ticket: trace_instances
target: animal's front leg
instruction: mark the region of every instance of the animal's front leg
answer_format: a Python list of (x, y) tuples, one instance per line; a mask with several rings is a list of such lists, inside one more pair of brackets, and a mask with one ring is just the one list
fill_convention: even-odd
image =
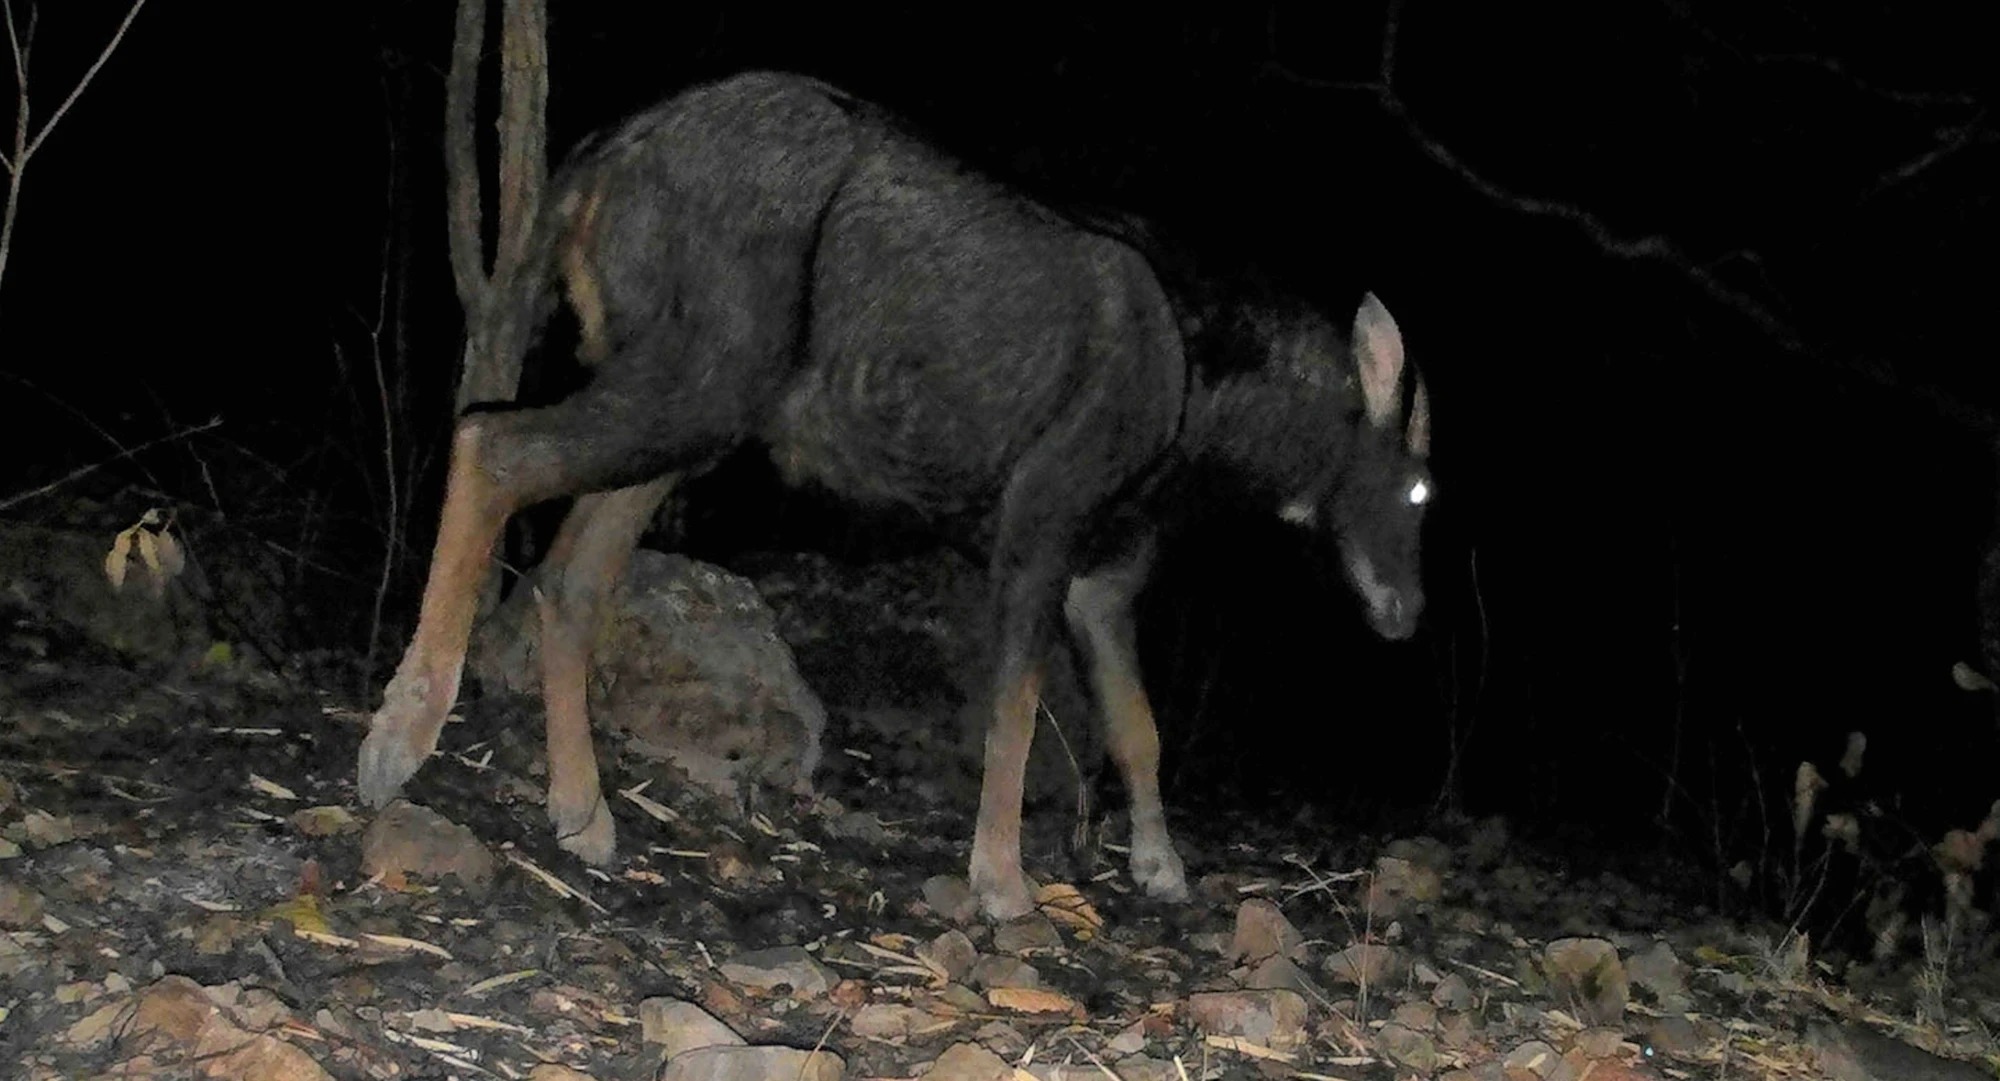
[(1106, 730), (1109, 751), (1120, 770), (1131, 805), (1130, 871), (1136, 884), (1150, 897), (1177, 902), (1190, 898), (1184, 867), (1167, 829), (1159, 783), (1160, 746), (1156, 723), (1141, 678), (1131, 606), (1150, 566), (1150, 544), (1126, 563), (1071, 581), (1065, 605), (1066, 619), (1088, 647), (1093, 688)]

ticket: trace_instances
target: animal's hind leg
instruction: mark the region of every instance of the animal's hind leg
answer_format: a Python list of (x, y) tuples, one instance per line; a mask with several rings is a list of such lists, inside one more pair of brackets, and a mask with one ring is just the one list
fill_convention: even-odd
[(1021, 863), (1022, 806), (1026, 766), (1033, 736), (1043, 670), (1026, 636), (1002, 630), (1003, 642), (995, 687), (994, 706), (986, 736), (981, 795), (970, 862), (969, 883), (985, 914), (998, 920), (1010, 920), (1033, 912), (1034, 904)]
[(600, 624), (602, 604), (623, 573), (638, 540), (661, 502), (671, 491), (675, 477), (668, 476), (640, 485), (581, 497), (564, 522), (545, 562), (536, 594), (541, 626), (540, 657), (549, 767), (548, 811), (561, 846), (589, 863), (604, 864), (615, 852), (615, 827), (601, 791), (587, 708), (587, 675), (591, 647)]
[(1005, 921), (1032, 913), (1035, 904), (1022, 864), (1022, 823), (1025, 777), (1045, 669), (1044, 652), (1068, 572), (1060, 566), (1070, 528), (1022, 510), (1030, 506), (1039, 509), (1037, 475), (1024, 469), (1028, 476), (1014, 480), (992, 566), (997, 618), (997, 664), (985, 748), (980, 802), (969, 866), (970, 886), (986, 916)]
[(596, 383), (559, 404), (545, 408), (470, 415), (460, 420), (454, 436), (443, 513), (415, 635), (387, 689), (360, 752), (357, 778), (361, 799), (372, 807), (388, 803), (434, 748), (459, 686), (479, 586), (504, 520), (521, 507), (558, 496), (618, 488), (661, 476), (710, 452), (721, 439), (716, 433), (694, 433), (694, 439), (675, 439), (661, 431), (661, 410), (647, 396), (615, 382)]
[(1109, 749), (1121, 772), (1129, 796), (1132, 829), (1129, 867), (1134, 880), (1148, 895), (1162, 900), (1185, 901), (1189, 896), (1184, 867), (1167, 830), (1158, 777), (1160, 746), (1156, 723), (1140, 675), (1131, 607), (1150, 564), (1150, 547), (1129, 562), (1071, 580), (1064, 611), (1071, 628), (1087, 645), (1093, 687), (1105, 724)]
[(360, 752), (357, 778), (360, 797), (368, 806), (382, 806), (392, 799), (435, 746), (445, 716), (456, 697), (479, 584), (496, 539), (508, 516), (522, 504), (482, 465), (487, 433), (486, 417), (462, 420), (454, 435), (444, 503), (416, 633), (387, 689)]

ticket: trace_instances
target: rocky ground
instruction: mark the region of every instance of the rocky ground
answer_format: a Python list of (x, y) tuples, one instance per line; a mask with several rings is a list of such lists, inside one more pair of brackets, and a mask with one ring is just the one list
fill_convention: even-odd
[[(143, 665), (19, 590), (6, 604), (0, 680), (0, 1076), (27, 1079), (123, 1077), (311, 1078), (939, 1078), (943, 1081), (1081, 1077), (1176, 1081), (1231, 1077), (1581, 1081), (1644, 1078), (1992, 1078), (2000, 1008), (1975, 975), (1937, 986), (1922, 1025), (1912, 995), (1845, 991), (1783, 928), (1734, 925), (1651, 889), (1530, 849), (1497, 821), (1442, 823), (1430, 836), (1360, 837), (1333, 824), (1182, 811), (1176, 822), (1197, 888), (1192, 904), (1166, 907), (1130, 895), (1111, 826), (1053, 799), (1030, 822), (1029, 871), (1044, 880), (1042, 914), (997, 928), (975, 919), (962, 878), (973, 802), (945, 748), (921, 754), (879, 717), (891, 707), (830, 704), (817, 798), (720, 800), (655, 760), (603, 747), (623, 861), (608, 873), (588, 869), (557, 850), (540, 809), (539, 715), (531, 702), (497, 696), (469, 701), (402, 803), (374, 815), (356, 806), (351, 774), (367, 708), (301, 667), (275, 672), (214, 647)], [(828, 663), (799, 575), (760, 577), (812, 683)]]

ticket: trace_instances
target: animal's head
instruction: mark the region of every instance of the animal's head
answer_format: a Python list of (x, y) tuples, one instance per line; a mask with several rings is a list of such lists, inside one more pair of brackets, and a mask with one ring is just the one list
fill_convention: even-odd
[(1360, 305), (1348, 343), (1363, 408), (1360, 426), (1349, 445), (1347, 457), (1319, 494), (1287, 504), (1281, 512), (1287, 520), (1320, 526), (1334, 535), (1345, 575), (1366, 606), (1370, 623), (1383, 637), (1397, 641), (1413, 634), (1424, 602), (1421, 578), (1420, 529), (1433, 489), (1427, 463), (1430, 432), (1429, 403), (1420, 375), (1406, 366), (1403, 340), (1391, 314), (1371, 292)]

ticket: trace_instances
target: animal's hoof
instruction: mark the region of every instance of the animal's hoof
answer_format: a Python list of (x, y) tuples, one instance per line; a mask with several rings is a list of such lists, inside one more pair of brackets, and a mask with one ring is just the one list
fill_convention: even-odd
[(1132, 855), (1130, 869), (1134, 880), (1148, 897), (1165, 902), (1186, 903), (1191, 897), (1182, 861), (1170, 847), (1157, 852), (1147, 853), (1135, 846)]
[(1019, 919), (1035, 911), (1035, 905), (1023, 874), (1016, 868), (1012, 875), (999, 875), (989, 878), (975, 874), (971, 883), (981, 911), (989, 919), (997, 923)]
[(405, 741), (394, 736), (384, 726), (377, 724), (361, 746), (357, 771), (357, 787), (359, 796), (364, 805), (373, 808), (384, 807), (399, 795), (402, 786), (421, 764), (422, 757), (413, 753)]
[(615, 823), (605, 801), (600, 794), (587, 820), (580, 829), (565, 829), (564, 822), (565, 816), (556, 815), (552, 810), (560, 847), (595, 867), (607, 865), (614, 859), (616, 848)]

